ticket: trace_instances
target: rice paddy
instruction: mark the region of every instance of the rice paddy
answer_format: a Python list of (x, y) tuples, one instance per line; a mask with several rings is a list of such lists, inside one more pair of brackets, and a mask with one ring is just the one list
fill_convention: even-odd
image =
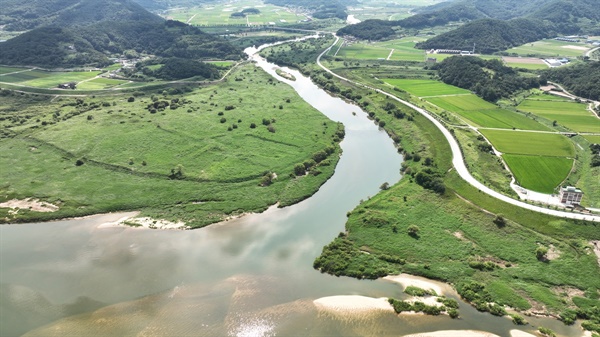
[(383, 81), (410, 93), (416, 96), (422, 97), (431, 96), (447, 95), (470, 94), (468, 90), (449, 85), (442, 82), (431, 80), (398, 79), (383, 79)]
[(541, 133), (506, 130), (480, 129), (480, 131), (494, 146), (499, 151), (506, 154), (515, 154), (560, 157), (574, 157), (575, 153), (573, 145), (566, 136), (552, 133)]
[(543, 193), (552, 194), (557, 186), (567, 177), (571, 170), (573, 163), (573, 159), (561, 157), (534, 156), (506, 154), (502, 156), (510, 168), (518, 183), (525, 188)]
[(534, 100), (526, 99), (518, 107), (518, 109), (532, 113), (556, 122), (560, 125), (565, 126), (574, 131), (581, 132), (600, 132), (600, 119), (593, 115), (587, 108), (587, 104), (572, 102), (551, 101), (539, 100)]

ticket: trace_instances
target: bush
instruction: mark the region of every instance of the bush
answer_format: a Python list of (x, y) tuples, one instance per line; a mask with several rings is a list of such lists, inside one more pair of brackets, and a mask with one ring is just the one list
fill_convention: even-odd
[(548, 328), (542, 327), (538, 327), (538, 331), (543, 335), (550, 337), (556, 337), (556, 335), (553, 330), (552, 330)]
[(418, 226), (414, 225), (410, 225), (407, 230), (408, 234), (413, 237), (418, 237), (418, 232), (419, 234), (420, 228)]
[(537, 247), (535, 252), (536, 254), (537, 259), (541, 261), (546, 260), (546, 255), (548, 252), (548, 248), (544, 246), (540, 246), (538, 247)]
[(499, 316), (504, 316), (507, 314), (504, 308), (501, 306), (495, 303), (489, 305), (489, 311), (492, 315)]
[(405, 293), (410, 295), (412, 296), (416, 296), (420, 297), (430, 295), (436, 295), (435, 291), (431, 290), (426, 290), (418, 287), (412, 286), (408, 286), (404, 291)]
[(529, 323), (521, 316), (517, 314), (511, 314), (509, 315), (512, 319), (512, 322), (517, 325), (525, 325)]
[(459, 317), (459, 313), (457, 309), (451, 308), (447, 310), (448, 313), (451, 318), (455, 319)]

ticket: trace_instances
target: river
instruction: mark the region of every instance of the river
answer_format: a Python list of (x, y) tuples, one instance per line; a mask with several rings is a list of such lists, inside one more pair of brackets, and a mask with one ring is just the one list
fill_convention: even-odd
[[(394, 185), (401, 177), (399, 171), (402, 159), (388, 136), (373, 123), (359, 107), (330, 96), (297, 71), (283, 68), (296, 77), (295, 81), (286, 80), (275, 73), (275, 66), (256, 56), (256, 64), (276, 78), (292, 86), (302, 98), (331, 119), (345, 124), (346, 136), (341, 145), (343, 153), (333, 176), (312, 198), (286, 208), (271, 208), (265, 212), (192, 231), (176, 231), (100, 226), (120, 218), (124, 214), (107, 214), (72, 220), (0, 227), (0, 336), (24, 335), (33, 336), (94, 335), (238, 336), (399, 335), (428, 331), (470, 329), (487, 331), (506, 337), (515, 326), (507, 319), (480, 313), (461, 301), (461, 320), (453, 320), (446, 316), (434, 317), (418, 315), (400, 316), (387, 312), (338, 315), (317, 309), (312, 300), (332, 295), (359, 295), (371, 297), (403, 297), (402, 288), (398, 284), (383, 280), (365, 281), (322, 274), (311, 267), (320, 250), (344, 229), (346, 216), (360, 201), (376, 194), (384, 181)], [(540, 324), (565, 335), (572, 336), (582, 335), (578, 328), (566, 327), (554, 320), (528, 318), (533, 325), (522, 329), (531, 331)]]

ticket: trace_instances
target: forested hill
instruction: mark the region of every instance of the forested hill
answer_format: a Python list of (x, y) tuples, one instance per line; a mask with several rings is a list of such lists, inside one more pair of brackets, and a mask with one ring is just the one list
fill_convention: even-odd
[(311, 11), (313, 17), (320, 19), (331, 18), (339, 18), (345, 20), (347, 16), (346, 5), (354, 3), (357, 1), (320, 0), (265, 0), (265, 2), (279, 6), (294, 7), (300, 7)]
[(474, 43), (476, 46), (476, 52), (481, 53), (488, 54), (504, 50), (530, 42), (553, 36), (555, 32), (554, 28), (549, 24), (539, 20), (525, 19), (517, 19), (506, 21), (491, 19), (484, 19), (468, 23), (454, 30), (434, 37), (426, 41), (417, 44), (415, 48), (424, 49), (439, 49), (472, 50)]
[[(517, 0), (461, 0), (442, 3), (422, 9), (420, 13), (402, 20), (391, 21), (375, 20), (345, 27), (337, 31), (342, 35), (352, 35), (360, 38), (373, 40), (387, 37), (394, 34), (394, 27), (409, 29), (418, 29), (443, 25), (453, 22), (462, 22), (483, 19), (513, 20), (518, 18), (543, 21), (546, 28), (551, 27), (553, 31), (562, 34), (600, 34), (600, 10), (598, 10), (598, 0), (531, 0), (527, 1)], [(373, 30), (373, 34), (368, 33)]]
[(544, 72), (548, 79), (559, 83), (565, 87), (570, 92), (578, 96), (595, 100), (600, 100), (600, 62), (596, 61), (587, 61), (589, 62), (582, 63), (567, 67), (563, 67), (551, 69)]
[(503, 97), (508, 97), (519, 91), (538, 87), (545, 81), (534, 77), (527, 77), (521, 76), (517, 70), (503, 65), (498, 59), (486, 60), (477, 57), (463, 56), (455, 56), (446, 59), (440, 63), (435, 65), (433, 69), (438, 70), (438, 74), (441, 80), (445, 83), (473, 91), (479, 96), (488, 101), (493, 102)]
[(147, 11), (136, 2), (128, 0), (12, 0), (2, 0), (2, 9), (0, 17), (0, 25), (6, 25), (4, 29), (10, 31), (23, 31), (45, 26), (66, 27), (76, 25), (89, 25), (104, 21), (128, 21), (159, 22), (164, 21), (160, 17)]
[(203, 32), (199, 29), (177, 21), (148, 22), (138, 21), (125, 22), (105, 21), (92, 25), (72, 28), (50, 27), (38, 28), (2, 43), (0, 50), (0, 64), (15, 65), (33, 65), (50, 68), (59, 67), (70, 67), (86, 65), (102, 66), (110, 63), (107, 56), (111, 54), (121, 54), (126, 51), (150, 54), (165, 57), (204, 59), (212, 58), (229, 59), (238, 59), (242, 57), (242, 52), (226, 41)]

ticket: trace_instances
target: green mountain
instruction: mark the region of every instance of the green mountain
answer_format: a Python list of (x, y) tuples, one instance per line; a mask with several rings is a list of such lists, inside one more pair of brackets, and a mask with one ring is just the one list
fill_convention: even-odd
[(504, 50), (530, 42), (536, 41), (551, 36), (555, 34), (554, 27), (539, 20), (527, 19), (516, 19), (505, 21), (494, 19), (483, 19), (468, 23), (454, 30), (431, 38), (423, 42), (417, 43), (416, 48), (423, 49), (437, 49), (472, 50), (474, 45), (477, 53), (481, 53), (488, 54)]
[(37, 26), (50, 20), (51, 24), (33, 29), (3, 43), (0, 49), (0, 64), (13, 65), (32, 65), (51, 68), (58, 67), (70, 67), (87, 65), (100, 66), (111, 63), (108, 58), (122, 54), (126, 51), (130, 52), (167, 57), (202, 59), (214, 58), (229, 59), (238, 59), (243, 56), (241, 51), (218, 37), (204, 33), (199, 29), (177, 21), (167, 21), (149, 12), (130, 0), (81, 0), (76, 3), (55, 13), (46, 12), (39, 21), (32, 20), (30, 25)]
[[(531, 0), (527, 1), (517, 0), (461, 0), (457, 1), (446, 2), (424, 8), (416, 15), (397, 21), (370, 20), (342, 28), (338, 32), (342, 35), (351, 35), (365, 39), (379, 39), (394, 35), (394, 28), (401, 29), (420, 29), (443, 25), (453, 22), (468, 22), (483, 19), (495, 19), (499, 21), (522, 19), (529, 19), (542, 25), (546, 28), (550, 27), (552, 32), (563, 34), (600, 34), (600, 10), (598, 10), (598, 0)], [(482, 35), (476, 31), (463, 31), (465, 36), (473, 34)], [(497, 45), (502, 44), (493, 42), (489, 45)], [(517, 32), (523, 36), (527, 33)], [(511, 44), (509, 37), (508, 42), (503, 44)], [(509, 31), (514, 33), (514, 28)], [(479, 39), (485, 39), (484, 35)]]
[(6, 25), (4, 29), (10, 31), (24, 31), (46, 26), (66, 27), (76, 25), (88, 25), (103, 21), (131, 21), (158, 22), (163, 21), (160, 17), (147, 11), (136, 2), (128, 0), (30, 0), (26, 1), (20, 0), (2, 0), (3, 9), (0, 16), (0, 25)]

